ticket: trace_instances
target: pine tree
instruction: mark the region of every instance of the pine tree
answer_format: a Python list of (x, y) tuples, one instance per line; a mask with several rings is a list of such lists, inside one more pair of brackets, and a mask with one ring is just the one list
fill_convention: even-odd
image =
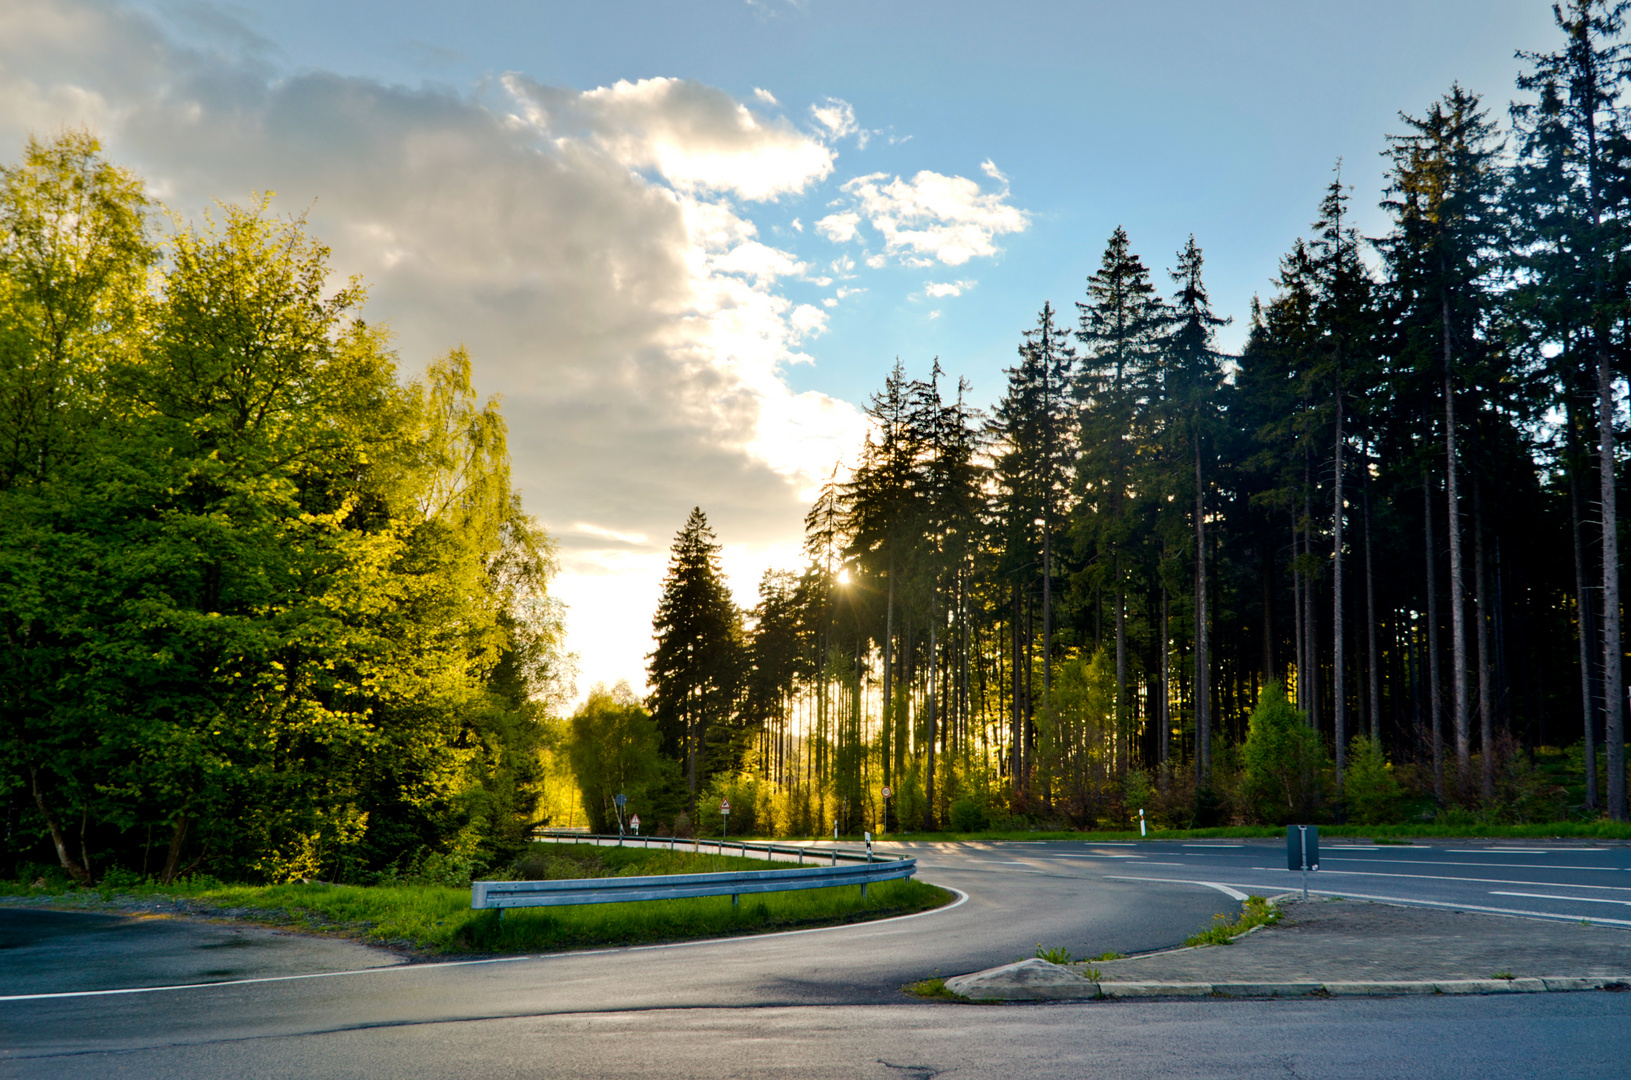
[(708, 750), (730, 752), (729, 725), (736, 707), (743, 664), (740, 616), (731, 599), (719, 561), (720, 546), (701, 508), (694, 508), (676, 537), (653, 625), (656, 648), (648, 657), (649, 705), (663, 735), (665, 752), (683, 761), (693, 815), (699, 788), (711, 773), (730, 763)]

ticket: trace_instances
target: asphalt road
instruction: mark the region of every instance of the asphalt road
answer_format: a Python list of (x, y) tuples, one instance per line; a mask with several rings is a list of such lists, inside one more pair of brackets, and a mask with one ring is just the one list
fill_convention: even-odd
[[(163, 984), (178, 943), (167, 939), (168, 970), (135, 934), (124, 940), (100, 926), (102, 964), (54, 965), (52, 942), (23, 942), (0, 955), (0, 1076), (663, 1076), (804, 1075), (1361, 1075), (1357, 1063), (1372, 1059), (1410, 1061), (1410, 1076), (1613, 1075), (1631, 1048), (1631, 995), (1526, 996), (1520, 1001), (1403, 999), (1383, 1002), (1153, 1003), (988, 1009), (920, 1004), (898, 992), (909, 979), (981, 969), (1031, 954), (1038, 943), (1084, 955), (1165, 948), (1235, 905), (1229, 892), (1282, 892), (1293, 884), (1279, 845), (913, 844), (923, 879), (958, 889), (968, 898), (952, 909), (882, 923), (728, 941), (523, 958), (474, 964), (408, 965), (333, 974), (332, 957), (299, 971), (284, 954), (274, 976), (143, 992), (140, 986)], [(1435, 848), (1327, 849), (1314, 885), (1337, 893), (1577, 917), (1586, 902), (1631, 896), (1627, 850)], [(253, 976), (253, 949), (234, 949), (235, 969)], [(1523, 891), (1522, 906), (1490, 895)], [(56, 947), (73, 950), (73, 933), (58, 934)]]

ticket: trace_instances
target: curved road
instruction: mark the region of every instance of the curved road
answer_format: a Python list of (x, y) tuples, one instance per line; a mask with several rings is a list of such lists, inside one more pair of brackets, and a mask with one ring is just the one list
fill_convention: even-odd
[[(948, 975), (1011, 961), (1045, 943), (1083, 955), (1165, 948), (1235, 905), (1229, 891), (1282, 892), (1294, 884), (1279, 844), (914, 844), (922, 878), (960, 890), (968, 898), (952, 909), (882, 923), (735, 940), (454, 964), (403, 965), (311, 978), (227, 981), (229, 970), (212, 968), (217, 984), (137, 992), (150, 965), (140, 946), (107, 941), (119, 964), (53, 965), (50, 942), (0, 951), (0, 1075), (29, 1076), (711, 1076), (787, 1074), (880, 1076), (1109, 1075), (1375, 1075), (1407, 1060), (1416, 1075), (1613, 1075), (1631, 1049), (1631, 995), (1547, 995), (1518, 1000), (1134, 1003), (979, 1009), (917, 1003), (899, 993), (900, 984), (936, 971)], [(1459, 845), (1452, 848), (1327, 848), (1314, 884), (1326, 892), (1583, 918), (1631, 926), (1631, 850)]]

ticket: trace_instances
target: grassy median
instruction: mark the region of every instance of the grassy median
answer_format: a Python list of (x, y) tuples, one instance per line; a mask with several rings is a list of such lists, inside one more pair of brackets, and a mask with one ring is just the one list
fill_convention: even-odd
[[(500, 920), (495, 911), (471, 911), (469, 889), (427, 884), (342, 885), (318, 883), (271, 885), (226, 884), (203, 876), (169, 885), (127, 882), (87, 889), (49, 883), (0, 882), (0, 897), (32, 898), (81, 907), (236, 918), (438, 954), (528, 952), (652, 944), (861, 922), (933, 909), (952, 899), (946, 890), (914, 880), (897, 880), (870, 886), (864, 901), (859, 886), (747, 895), (733, 908), (730, 896), (511, 910)], [(786, 868), (787, 863), (676, 851), (594, 847), (587, 845), (537, 845), (522, 868), (538, 878), (603, 877)]]

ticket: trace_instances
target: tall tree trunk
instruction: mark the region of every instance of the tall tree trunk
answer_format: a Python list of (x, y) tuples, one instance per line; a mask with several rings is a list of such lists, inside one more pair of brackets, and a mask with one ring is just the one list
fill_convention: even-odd
[(1292, 511), (1292, 555), (1294, 643), (1296, 674), (1293, 698), (1298, 707), (1307, 712), (1307, 674), (1305, 650), (1306, 638), (1303, 627), (1303, 611), (1302, 596), (1304, 588), (1302, 574), (1301, 543), (1301, 533), (1298, 527), (1296, 513)]
[(1023, 724), (1023, 685), (1021, 680), (1020, 603), (1018, 586), (1015, 582), (1011, 587), (1011, 667), (1010, 680), (1012, 684), (1011, 745), (1010, 749), (1011, 791), (1017, 795), (1022, 794), (1025, 787), (1022, 768)]
[(1367, 637), (1369, 732), (1372, 743), (1380, 744), (1380, 706), (1379, 689), (1380, 683), (1377, 645), (1370, 507), (1370, 452), (1367, 444), (1363, 476), (1366, 611)]
[(1439, 620), (1436, 584), (1436, 546), (1433, 528), (1434, 485), (1429, 470), (1423, 469), (1424, 515), (1426, 538), (1427, 626), (1425, 635), (1428, 655), (1428, 694), (1431, 719), (1431, 737), (1435, 800), (1442, 806), (1446, 798), (1444, 758), (1442, 682), (1441, 678), (1439, 644)]
[(61, 866), (74, 881), (82, 885), (89, 885), (93, 883), (89, 866), (74, 857), (69, 847), (66, 835), (58, 819), (48, 805), (41, 787), (37, 768), (30, 764), (29, 769), (33, 797), (37, 808), (48, 829)]
[(1305, 472), (1303, 522), (1303, 539), (1305, 572), (1303, 596), (1304, 608), (1305, 653), (1308, 665), (1307, 678), (1308, 697), (1307, 712), (1310, 725), (1316, 730), (1320, 730), (1320, 700), (1315, 593), (1312, 569), (1314, 558), (1312, 496), (1313, 480), (1311, 453), (1305, 446)]
[(1112, 747), (1113, 759), (1119, 747), (1126, 709), (1126, 602), (1122, 579), (1120, 554), (1118, 550), (1115, 560), (1116, 588), (1116, 681), (1117, 693), (1114, 714), (1114, 731)]
[(1494, 801), (1495, 757), (1493, 706), (1489, 633), (1491, 588), (1488, 581), (1481, 484), (1473, 483), (1475, 546), (1476, 636), (1478, 678), (1481, 763), (1480, 794), (1483, 805), (1490, 806)]
[(883, 785), (892, 786), (895, 778), (892, 772), (891, 749), (890, 743), (894, 735), (895, 706), (894, 695), (894, 655), (893, 651), (895, 590), (894, 555), (891, 551), (888, 566), (888, 581), (886, 607), (886, 631), (883, 646), (883, 684), (882, 731), (884, 744), (881, 748), (882, 755)]
[(1171, 731), (1171, 684), (1170, 661), (1171, 653), (1169, 611), (1169, 593), (1163, 584), (1161, 602), (1161, 629), (1160, 633), (1161, 655), (1161, 693), (1159, 714), (1161, 723), (1159, 742), (1159, 761), (1164, 764), (1169, 760)]
[(1346, 761), (1346, 707), (1344, 647), (1343, 544), (1344, 507), (1343, 428), (1344, 410), (1339, 385), (1336, 401), (1336, 430), (1334, 444), (1333, 540), (1333, 730), (1335, 749), (1336, 785), (1339, 796), (1342, 790)]
[(937, 684), (938, 664), (937, 641), (938, 618), (931, 618), (929, 640), (928, 687), (926, 707), (927, 738), (926, 743), (926, 827), (932, 831), (936, 829), (935, 788), (937, 709)]
[(171, 839), (167, 849), (164, 865), (160, 875), (160, 884), (167, 885), (172, 884), (181, 871), (181, 862), (186, 839), (192, 822), (189, 816), (179, 815), (173, 825)]
[(1602, 528), (1602, 674), (1607, 780), (1607, 807), (1612, 821), (1627, 821), (1627, 806), (1622, 655), (1618, 547), (1613, 378), (1603, 333), (1595, 333), (1597, 364), (1599, 462)]
[(1571, 522), (1575, 575), (1577, 630), (1581, 686), (1581, 705), (1583, 720), (1585, 797), (1587, 809), (1596, 809), (1599, 804), (1596, 737), (1597, 693), (1594, 607), (1584, 549), (1580, 491), (1576, 460), (1571, 467), (1570, 484), (1571, 506)]
[(1200, 443), (1198, 436), (1195, 441), (1195, 527), (1196, 531), (1195, 702), (1198, 784), (1204, 786), (1210, 775), (1210, 744), (1211, 712), (1210, 705), (1207, 583), (1207, 556), (1205, 526), (1205, 506)]
[(1442, 300), (1444, 367), (1443, 382), (1446, 416), (1447, 527), (1450, 557), (1450, 594), (1452, 641), (1452, 680), (1453, 720), (1456, 747), (1458, 795), (1464, 798), (1470, 779), (1470, 712), (1468, 698), (1464, 582), (1461, 548), (1458, 490), (1458, 467), (1452, 374), (1451, 341), (1448, 300), (1446, 295)]
[(1278, 677), (1275, 652), (1274, 609), (1275, 558), (1273, 544), (1266, 532), (1262, 536), (1261, 566), (1262, 606), (1263, 615), (1261, 624), (1262, 680), (1265, 683)]

